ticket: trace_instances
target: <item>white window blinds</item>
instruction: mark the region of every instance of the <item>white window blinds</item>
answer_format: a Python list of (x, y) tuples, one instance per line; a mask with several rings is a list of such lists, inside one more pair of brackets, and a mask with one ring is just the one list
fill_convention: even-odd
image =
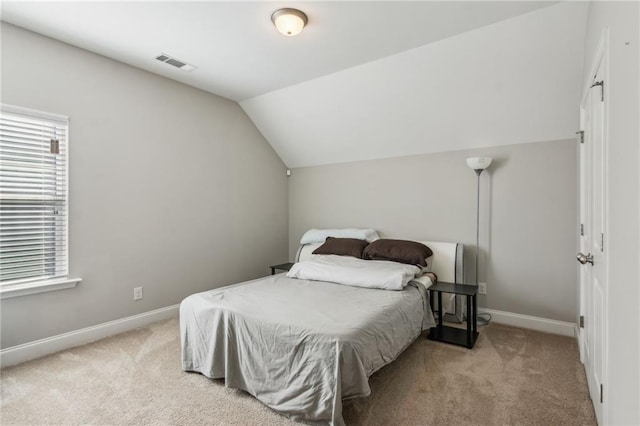
[(68, 118), (10, 106), (2, 104), (0, 112), (0, 286), (25, 282), (65, 277), (68, 275), (67, 225), (68, 211), (67, 188)]

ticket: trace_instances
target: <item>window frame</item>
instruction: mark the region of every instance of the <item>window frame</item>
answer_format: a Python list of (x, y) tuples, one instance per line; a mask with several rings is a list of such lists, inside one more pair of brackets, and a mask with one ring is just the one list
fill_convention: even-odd
[(82, 280), (79, 278), (69, 278), (70, 265), (69, 250), (69, 214), (70, 196), (69, 192), (70, 140), (70, 121), (68, 116), (2, 103), (0, 103), (0, 112), (5, 113), (25, 116), (25, 117), (65, 124), (67, 128), (66, 134), (65, 173), (64, 193), (66, 210), (64, 232), (65, 232), (64, 239), (65, 243), (64, 254), (66, 265), (65, 275), (51, 278), (39, 277), (28, 278), (23, 280), (17, 280), (17, 282), (0, 283), (0, 299), (15, 297), (76, 287)]

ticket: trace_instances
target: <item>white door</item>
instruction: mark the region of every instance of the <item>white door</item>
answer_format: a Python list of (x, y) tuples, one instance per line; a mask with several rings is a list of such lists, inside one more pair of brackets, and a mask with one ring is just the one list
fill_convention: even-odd
[(580, 207), (581, 233), (580, 252), (577, 257), (580, 264), (581, 314), (584, 326), (581, 330), (581, 357), (585, 367), (590, 394), (595, 410), (598, 423), (602, 424), (603, 407), (606, 402), (604, 391), (604, 377), (606, 337), (604, 332), (607, 319), (607, 284), (606, 227), (607, 223), (606, 206), (606, 178), (607, 132), (605, 94), (607, 85), (603, 61), (599, 60), (591, 87), (586, 94), (581, 109), (581, 117), (584, 141), (580, 147), (580, 172), (581, 198)]

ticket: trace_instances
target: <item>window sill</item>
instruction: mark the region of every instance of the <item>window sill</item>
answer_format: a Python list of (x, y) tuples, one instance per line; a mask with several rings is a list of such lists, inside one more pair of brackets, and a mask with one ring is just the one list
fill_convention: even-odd
[(39, 281), (20, 284), (8, 285), (0, 288), (0, 299), (19, 297), (34, 294), (65, 289), (76, 287), (83, 279), (77, 278), (72, 279), (66, 278), (62, 279), (59, 279), (43, 281)]

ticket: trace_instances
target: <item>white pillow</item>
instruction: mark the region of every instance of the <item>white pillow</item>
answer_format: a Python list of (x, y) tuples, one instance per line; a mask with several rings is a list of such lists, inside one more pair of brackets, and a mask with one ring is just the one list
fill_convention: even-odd
[(378, 233), (373, 229), (367, 229), (347, 228), (345, 229), (311, 229), (304, 234), (300, 240), (300, 244), (305, 245), (305, 244), (324, 243), (327, 237), (344, 238), (353, 238), (365, 240), (371, 242), (379, 239)]

